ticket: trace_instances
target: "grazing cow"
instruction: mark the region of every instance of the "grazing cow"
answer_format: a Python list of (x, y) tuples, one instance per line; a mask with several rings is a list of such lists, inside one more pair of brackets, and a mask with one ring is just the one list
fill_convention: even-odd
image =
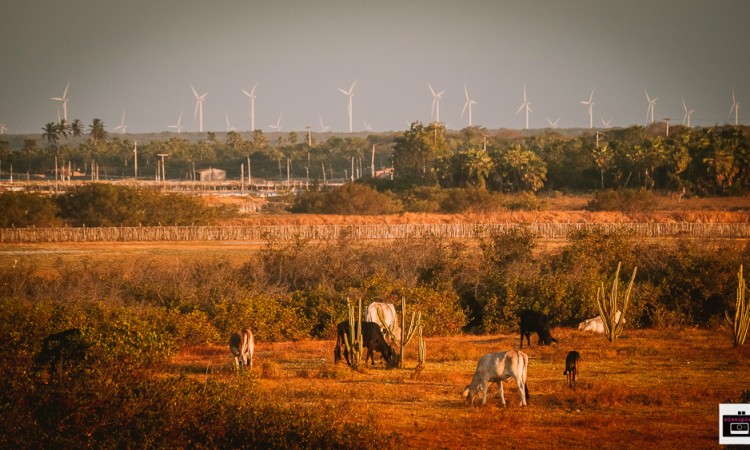
[[(597, 317), (585, 320), (579, 324), (578, 330), (583, 331), (589, 331), (597, 333), (604, 333), (604, 327), (603, 320), (601, 316), (597, 316)], [(616, 322), (620, 322), (621, 313), (618, 309), (615, 316)], [(623, 317), (622, 323), (625, 324), (625, 320)]]
[[(388, 344), (385, 340), (378, 324), (373, 322), (361, 322), (363, 341), (363, 348), (367, 348), (367, 353), (365, 357), (365, 365), (369, 357), (373, 366), (374, 364), (374, 351), (378, 351), (388, 366), (397, 363), (397, 356), (394, 350)], [(346, 338), (350, 344), (353, 342), (349, 334), (350, 330), (349, 320), (337, 324), (337, 340), (334, 352), (335, 362), (338, 363), (341, 359), (341, 347), (344, 347), (343, 351), (347, 364), (351, 366), (351, 363), (344, 339)]]
[[(386, 331), (386, 329), (390, 330), (393, 335), (399, 340), (401, 332), (394, 304), (375, 302), (368, 305), (365, 316), (364, 321), (369, 322), (374, 322), (379, 324), (384, 337), (388, 337), (390, 336)], [(384, 322), (381, 322), (378, 312), (379, 310), (382, 314)]]
[(538, 345), (549, 345), (553, 342), (557, 343), (557, 340), (552, 337), (550, 333), (549, 319), (546, 315), (540, 312), (526, 309), (519, 311), (518, 315), (520, 319), (520, 348), (523, 348), (523, 338), (526, 337), (528, 346), (530, 346), (530, 335), (535, 332), (538, 334)]
[(475, 372), (470, 383), (465, 389), (463, 395), (471, 405), (480, 392), (482, 396), (482, 405), (486, 405), (488, 383), (497, 382), (498, 390), (497, 396), (501, 398), (503, 406), (506, 406), (502, 382), (514, 377), (519, 390), (521, 406), (526, 406), (529, 400), (529, 394), (527, 382), (527, 376), (528, 356), (522, 351), (509, 350), (511, 351), (493, 353), (485, 355), (480, 358)]
[(51, 334), (44, 338), (40, 352), (35, 355), (34, 360), (35, 365), (39, 367), (48, 365), (50, 369), (53, 369), (65, 361), (76, 362), (82, 361), (86, 355), (87, 348), (91, 346), (84, 337), (80, 329), (76, 328), (72, 328), (57, 333)]
[(566, 358), (565, 365), (565, 370), (562, 375), (567, 375), (568, 386), (575, 389), (576, 383), (576, 379), (579, 369), (581, 360), (579, 352), (574, 350), (569, 352)]
[(244, 328), (230, 335), (229, 345), (231, 353), (234, 355), (235, 365), (237, 368), (248, 367), (252, 369), (253, 365), (254, 343), (254, 337), (250, 329)]

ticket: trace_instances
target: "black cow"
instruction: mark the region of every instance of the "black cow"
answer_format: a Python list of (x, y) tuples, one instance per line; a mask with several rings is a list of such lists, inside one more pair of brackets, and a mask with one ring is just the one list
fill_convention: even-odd
[(569, 352), (566, 358), (564, 375), (567, 375), (567, 379), (569, 387), (575, 388), (576, 382), (576, 378), (579, 370), (580, 362), (580, 353), (574, 350)]
[(37, 367), (48, 366), (51, 370), (66, 361), (77, 363), (82, 361), (86, 354), (86, 349), (91, 346), (84, 337), (80, 329), (76, 328), (72, 328), (61, 332), (49, 335), (43, 340), (40, 352), (35, 355), (34, 362)]
[[(372, 322), (361, 322), (363, 341), (363, 348), (367, 349), (365, 361), (369, 358), (374, 366), (374, 351), (378, 351), (388, 366), (396, 362), (397, 356), (394, 350), (387, 344), (381, 331), (378, 323)], [(337, 340), (334, 352), (335, 362), (338, 363), (341, 359), (341, 347), (344, 346), (344, 354), (347, 364), (351, 366), (351, 363), (344, 339), (346, 338), (351, 345), (352, 339), (349, 335), (350, 327), (349, 321), (345, 321), (337, 324)]]
[(520, 348), (523, 348), (523, 338), (526, 337), (528, 346), (530, 346), (530, 335), (535, 332), (538, 336), (538, 345), (549, 345), (553, 342), (557, 343), (557, 340), (552, 337), (550, 333), (549, 319), (546, 315), (540, 312), (526, 309), (519, 311), (518, 315), (520, 319)]

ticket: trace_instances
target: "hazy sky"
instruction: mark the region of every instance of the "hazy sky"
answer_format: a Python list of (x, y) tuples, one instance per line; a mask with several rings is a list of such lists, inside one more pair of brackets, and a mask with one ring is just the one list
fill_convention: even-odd
[[(244, 0), (193, 1), (189, 0), (4, 0), (1, 6), (0, 120), (11, 133), (35, 133), (62, 114), (60, 103), (49, 98), (62, 95), (68, 81), (68, 118), (90, 124), (93, 118), (101, 118), (110, 132), (119, 124), (124, 110), (128, 132), (159, 132), (176, 123), (181, 111), (183, 131), (198, 131), (194, 116), (195, 100), (190, 85), (207, 94), (204, 105), (204, 130), (226, 131), (226, 115), (237, 130), (250, 129), (249, 102), (240, 89), (250, 90), (256, 82), (256, 127), (268, 132), (280, 115), (283, 131), (303, 131), (307, 124), (320, 131), (319, 116), (334, 131), (348, 131), (347, 98), (339, 91), (357, 81), (353, 97), (354, 131), (365, 129), (364, 120), (376, 131), (404, 130), (408, 121), (431, 121), (432, 96), (427, 84), (444, 93), (439, 116), (452, 130), (468, 126), (468, 115), (460, 116), (465, 101), (464, 83), (474, 101), (473, 124), (491, 128), (524, 128), (523, 112), (515, 114), (522, 102), (524, 82), (531, 103), (530, 128), (543, 128), (559, 117), (560, 127), (588, 127), (588, 108), (581, 104), (595, 87), (593, 114), (595, 127), (610, 119), (612, 127), (646, 123), (647, 103), (644, 89), (655, 99), (655, 119), (671, 117), (674, 124), (683, 121), (682, 98), (693, 112), (691, 124), (705, 126), (728, 122), (734, 87), (738, 103), (750, 105), (750, 0), (598, 0), (481, 1), (417, 0), (338, 1)], [(740, 108), (740, 123), (749, 123), (748, 114)]]

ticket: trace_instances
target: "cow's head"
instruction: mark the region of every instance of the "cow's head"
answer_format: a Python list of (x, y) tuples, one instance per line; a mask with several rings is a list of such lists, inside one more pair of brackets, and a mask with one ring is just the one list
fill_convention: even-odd
[(386, 367), (397, 367), (399, 363), (399, 356), (391, 346), (386, 343), (383, 350), (382, 355), (386, 362)]
[(463, 393), (463, 397), (466, 398), (467, 403), (473, 405), (474, 400), (478, 398), (483, 398), (483, 389), (481, 384), (475, 386), (467, 385)]
[(559, 342), (550, 335), (552, 334), (546, 333), (545, 332), (545, 337), (544, 335), (541, 339), (542, 344), (545, 345), (551, 345), (553, 341), (555, 343)]

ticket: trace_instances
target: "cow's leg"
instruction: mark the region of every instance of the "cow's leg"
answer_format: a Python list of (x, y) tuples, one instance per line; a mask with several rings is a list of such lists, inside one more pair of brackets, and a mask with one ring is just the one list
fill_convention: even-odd
[(523, 327), (520, 332), (520, 346), (521, 350), (523, 348), (523, 344), (524, 332)]
[(499, 396), (501, 400), (503, 407), (507, 407), (506, 402), (504, 395), (504, 391), (503, 387), (502, 380), (498, 380), (497, 383), (498, 387), (498, 391), (497, 396)]
[(519, 390), (520, 400), (520, 405), (522, 406), (526, 406), (526, 395), (525, 397), (526, 389), (525, 384), (523, 381), (517, 380), (517, 385)]
[(482, 405), (483, 407), (486, 403), (488, 395), (488, 382), (484, 381), (479, 385), (482, 389)]

